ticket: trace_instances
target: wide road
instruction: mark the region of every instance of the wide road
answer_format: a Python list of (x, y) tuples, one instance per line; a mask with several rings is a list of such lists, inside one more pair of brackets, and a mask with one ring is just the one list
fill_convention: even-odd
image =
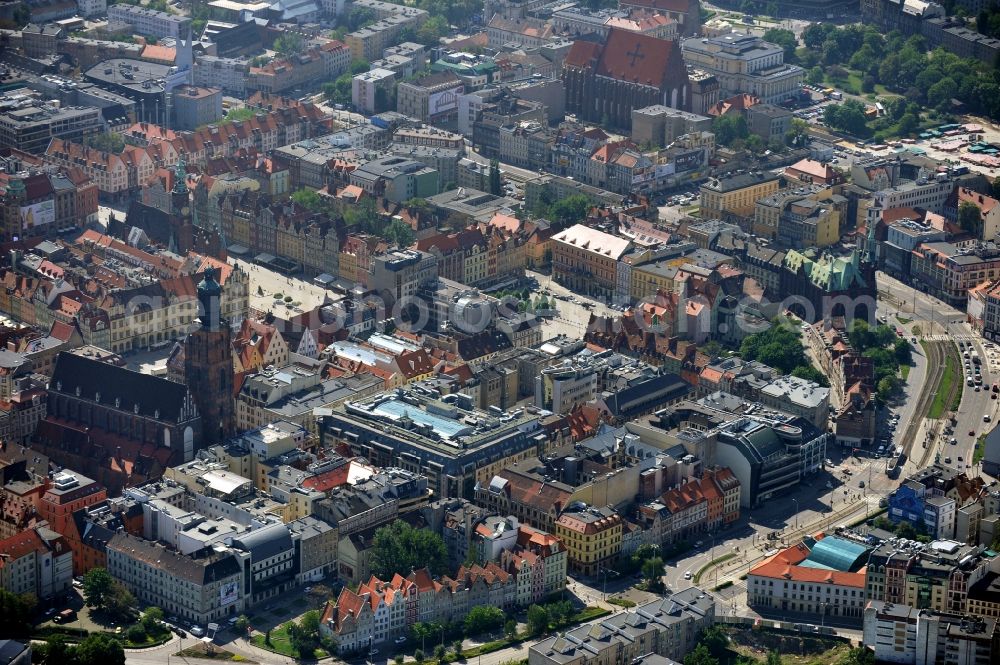
[[(975, 350), (983, 361), (982, 372), (984, 389), (978, 392), (965, 385), (965, 358), (961, 364), (963, 393), (954, 431), (955, 445), (948, 443), (951, 436), (938, 438), (929, 443), (928, 464), (939, 458), (940, 463), (974, 474), (981, 473), (979, 468), (969, 471), (976, 438), (993, 427), (1000, 408), (1000, 400), (994, 400), (988, 387), (1000, 377), (996, 362), (991, 360), (985, 341), (970, 328), (964, 313), (883, 273), (878, 273), (878, 285), (881, 311), (898, 314), (903, 320), (889, 318), (889, 324), (903, 328), (908, 336), (916, 334), (928, 342), (940, 342), (954, 348), (956, 343), (965, 343), (967, 349)], [(903, 476), (918, 469), (917, 460), (911, 459), (903, 471)], [(982, 418), (988, 414), (991, 422), (986, 424)], [(950, 457), (951, 463), (943, 462)]]

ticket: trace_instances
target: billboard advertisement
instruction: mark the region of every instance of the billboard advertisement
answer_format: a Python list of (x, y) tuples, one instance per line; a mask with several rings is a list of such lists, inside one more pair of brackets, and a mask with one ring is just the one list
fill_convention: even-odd
[(222, 585), (220, 588), (220, 606), (224, 607), (237, 601), (239, 597), (239, 581), (232, 581)]
[(36, 227), (54, 223), (55, 219), (55, 209), (53, 200), (48, 200), (21, 207), (20, 212), (22, 230), (26, 230)]
[(703, 151), (699, 149), (691, 152), (681, 154), (676, 157), (674, 161), (676, 170), (679, 173), (697, 168), (702, 165), (703, 155)]
[(464, 86), (458, 85), (451, 89), (436, 93), (431, 94), (428, 99), (428, 113), (430, 117), (450, 113), (457, 110), (458, 106), (458, 96), (464, 93)]

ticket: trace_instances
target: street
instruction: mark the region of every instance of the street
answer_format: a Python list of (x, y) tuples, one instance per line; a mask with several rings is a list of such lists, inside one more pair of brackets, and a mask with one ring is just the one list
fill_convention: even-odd
[[(965, 320), (965, 314), (918, 290), (880, 272), (878, 278), (880, 297), (879, 311), (895, 316), (895, 325), (903, 328), (907, 335), (915, 335), (927, 341), (939, 341), (965, 344), (976, 351), (983, 360), (982, 371), (983, 390), (978, 391), (965, 385), (966, 370), (963, 362), (958, 379), (963, 384), (963, 393), (953, 434), (957, 444), (950, 444), (951, 435), (934, 438), (929, 462), (939, 458), (941, 464), (965, 471), (971, 466), (976, 437), (992, 428), (992, 424), (983, 423), (985, 414), (993, 421), (997, 418), (1000, 399), (994, 401), (990, 387), (998, 375), (994, 352), (988, 352), (983, 339), (973, 332)], [(911, 458), (900, 475), (904, 476), (920, 468), (919, 461)], [(908, 400), (901, 409), (912, 408), (916, 400)], [(921, 449), (914, 445), (914, 452)], [(978, 469), (969, 473), (979, 473)]]

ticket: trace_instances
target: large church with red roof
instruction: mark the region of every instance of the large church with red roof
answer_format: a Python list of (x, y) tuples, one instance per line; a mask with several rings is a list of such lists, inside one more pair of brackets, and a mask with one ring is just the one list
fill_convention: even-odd
[(678, 43), (624, 30), (612, 29), (603, 43), (586, 39), (577, 40), (567, 54), (564, 63), (563, 77), (566, 90), (566, 111), (575, 114), (579, 120), (625, 129), (631, 128), (631, 111), (657, 104), (690, 111), (691, 93), (687, 72)]

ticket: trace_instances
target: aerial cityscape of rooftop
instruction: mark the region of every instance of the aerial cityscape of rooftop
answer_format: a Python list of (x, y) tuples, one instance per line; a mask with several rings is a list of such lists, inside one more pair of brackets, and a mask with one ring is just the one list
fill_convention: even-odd
[(0, 665), (149, 665), (212, 662), (402, 665), (997, 665), (1000, 650), (1000, 1), (946, 0), (0, 0)]

